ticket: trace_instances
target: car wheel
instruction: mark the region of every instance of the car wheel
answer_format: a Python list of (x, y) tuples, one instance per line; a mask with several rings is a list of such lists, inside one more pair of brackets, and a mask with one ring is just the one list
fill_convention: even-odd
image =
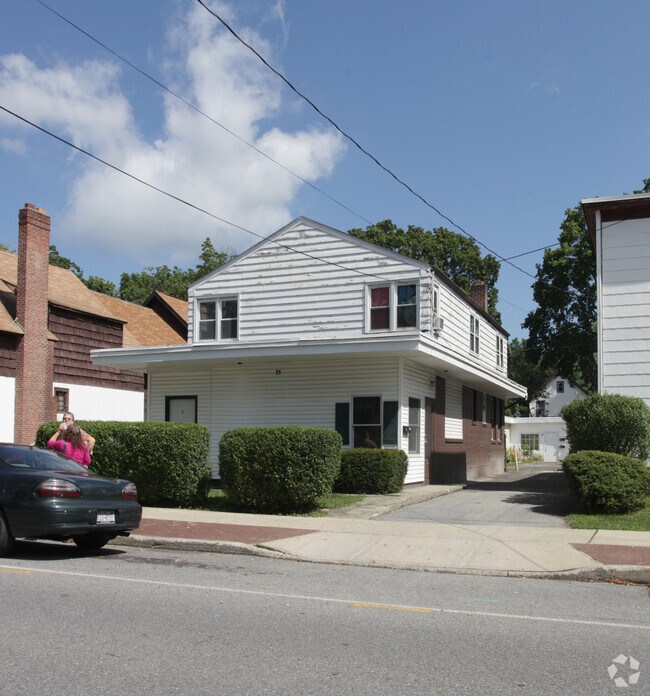
[(74, 536), (73, 539), (74, 543), (81, 549), (86, 550), (97, 550), (103, 547), (110, 541), (111, 537), (100, 533), (90, 533), (85, 535)]
[(0, 557), (9, 553), (14, 543), (14, 538), (9, 528), (3, 513), (0, 510)]

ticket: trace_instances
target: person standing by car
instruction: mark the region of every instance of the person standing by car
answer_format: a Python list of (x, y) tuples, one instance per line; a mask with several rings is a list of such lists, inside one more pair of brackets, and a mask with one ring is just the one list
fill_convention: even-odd
[[(94, 449), (95, 443), (95, 438), (90, 435), (80, 428), (82, 440), (86, 445), (90, 453), (92, 453)], [(62, 422), (69, 426), (74, 424), (75, 419), (73, 413), (69, 411), (64, 413), (63, 420)]]
[(89, 466), (91, 459), (88, 448), (82, 439), (81, 431), (80, 427), (74, 424), (68, 426), (64, 421), (49, 440), (47, 444), (48, 448), (58, 451), (85, 467)]

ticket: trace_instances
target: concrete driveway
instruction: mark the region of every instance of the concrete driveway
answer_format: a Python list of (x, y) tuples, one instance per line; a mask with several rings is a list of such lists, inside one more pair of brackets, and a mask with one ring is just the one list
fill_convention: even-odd
[(468, 483), (465, 489), (393, 511), (375, 518), (380, 520), (391, 521), (431, 522), (467, 525), (507, 525), (553, 527), (565, 527), (564, 517), (570, 510), (570, 500), (567, 484), (560, 464), (547, 462), (522, 465), (519, 472), (510, 472)]

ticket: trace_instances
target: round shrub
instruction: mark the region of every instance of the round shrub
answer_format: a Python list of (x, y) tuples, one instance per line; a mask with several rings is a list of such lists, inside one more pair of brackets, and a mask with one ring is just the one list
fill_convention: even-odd
[(254, 427), (234, 429), (225, 433), (219, 443), (219, 459), (221, 483), (228, 496), (235, 504), (247, 509), (268, 513), (300, 511), (314, 506), (317, 498), (331, 491), (340, 466), (341, 436), (333, 429), (287, 426), (283, 427)]
[(399, 492), (402, 488), (408, 467), (408, 456), (401, 450), (355, 448), (342, 451), (340, 473), (334, 485), (335, 491), (346, 493), (383, 494)]
[(567, 455), (562, 464), (572, 494), (579, 508), (585, 511), (612, 514), (620, 514), (634, 511), (643, 508), (650, 493), (650, 470), (638, 459), (608, 452), (585, 450)]
[[(145, 505), (180, 505), (199, 504), (207, 498), (211, 473), (209, 458), (209, 432), (205, 426), (193, 423), (93, 421), (77, 420), (77, 424), (96, 439), (90, 469), (100, 475), (112, 478), (125, 478), (135, 483), (138, 490), (138, 500)], [(45, 447), (49, 438), (57, 428), (58, 422), (41, 424), (36, 437), (36, 446)]]
[(574, 401), (563, 408), (561, 414), (566, 423), (567, 435), (572, 453), (584, 450), (595, 450), (605, 452), (612, 452), (646, 460), (650, 452), (650, 409), (642, 399), (615, 394), (594, 394), (585, 399)]

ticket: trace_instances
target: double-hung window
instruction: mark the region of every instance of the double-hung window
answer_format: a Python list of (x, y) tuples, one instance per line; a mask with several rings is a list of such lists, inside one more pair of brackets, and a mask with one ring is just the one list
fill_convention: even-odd
[(480, 326), (478, 317), (474, 315), (470, 315), (470, 351), (478, 355), (479, 353), (480, 330)]
[(218, 340), (232, 340), (238, 338), (238, 297), (225, 297), (216, 299), (204, 300), (199, 300), (197, 304), (197, 311), (198, 315), (196, 323), (199, 341)]
[(369, 326), (371, 331), (390, 331), (398, 329), (415, 328), (418, 324), (418, 285), (413, 283), (390, 283), (383, 285), (370, 287), (368, 293), (369, 317)]
[(496, 363), (497, 367), (504, 368), (504, 341), (502, 337), (498, 336), (496, 338)]

